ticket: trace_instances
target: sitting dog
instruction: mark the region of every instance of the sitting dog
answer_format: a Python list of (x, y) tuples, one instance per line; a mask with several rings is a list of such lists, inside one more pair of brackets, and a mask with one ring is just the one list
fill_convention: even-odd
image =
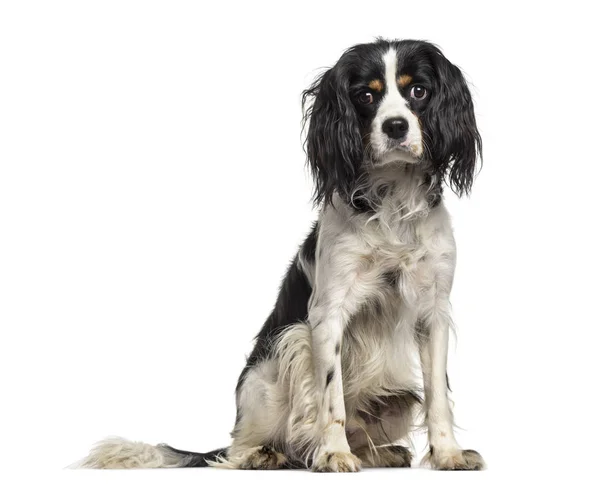
[(206, 453), (184, 452), (163, 444), (156, 446), (111, 438), (98, 445), (80, 465), (101, 468), (144, 467), (197, 467), (211, 465), (244, 469), (271, 469), (308, 466), (315, 471), (352, 472), (363, 466), (411, 466), (412, 454), (401, 442), (409, 435), (417, 409), (424, 411), (430, 449), (426, 459), (435, 470), (480, 470), (485, 464), (477, 451), (463, 450), (455, 440), (446, 369), (449, 332), (452, 326), (449, 299), (455, 267), (455, 241), (443, 197), (444, 183), (460, 196), (470, 191), (481, 149), (471, 95), (462, 73), (431, 43), (410, 40), (394, 41), (379, 39), (373, 43), (357, 45), (347, 50), (333, 67), (322, 74), (303, 94), (307, 160), (315, 182), (314, 202), (320, 209), (319, 217), (287, 270), (274, 308), (258, 336), (236, 387), (237, 415), (230, 447)]

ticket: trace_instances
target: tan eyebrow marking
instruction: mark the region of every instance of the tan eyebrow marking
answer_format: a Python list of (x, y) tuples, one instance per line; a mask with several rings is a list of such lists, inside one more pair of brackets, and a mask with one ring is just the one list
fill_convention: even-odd
[(378, 79), (373, 79), (375, 80), (370, 81), (368, 85), (370, 89), (377, 91), (377, 92), (381, 92), (383, 89), (383, 83), (382, 81)]
[(400, 87), (403, 88), (405, 87), (412, 82), (412, 76), (407, 74), (404, 74), (400, 76), (397, 81)]

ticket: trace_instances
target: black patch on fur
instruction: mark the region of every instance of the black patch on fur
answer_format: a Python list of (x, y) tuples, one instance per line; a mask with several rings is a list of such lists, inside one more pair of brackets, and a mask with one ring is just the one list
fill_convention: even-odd
[(365, 408), (358, 411), (359, 416), (368, 424), (380, 422), (384, 413), (394, 411), (400, 414), (408, 414), (415, 406), (423, 402), (422, 398), (416, 392), (409, 390), (404, 390), (397, 392), (390, 392), (390, 396), (382, 396), (372, 399)]
[[(308, 124), (305, 146), (307, 161), (315, 181), (314, 203), (330, 203), (336, 191), (345, 201), (350, 202), (352, 193), (356, 188), (356, 184), (363, 173), (364, 145), (363, 138), (369, 123), (376, 114), (376, 105), (367, 107), (358, 103), (357, 98), (372, 79), (383, 79), (385, 68), (382, 58), (388, 48), (386, 43), (379, 42), (353, 46), (345, 52), (334, 66), (323, 73), (302, 95), (302, 104), (305, 109), (304, 124)], [(378, 104), (384, 95), (383, 91), (378, 96)]]
[(190, 468), (195, 467), (208, 467), (208, 461), (216, 461), (218, 457), (226, 457), (227, 452), (227, 448), (218, 449), (205, 453), (200, 453), (176, 449), (163, 443), (160, 447), (168, 449), (174, 453), (178, 454), (183, 459), (188, 458), (186, 464), (180, 467)]
[(337, 342), (335, 348), (335, 353), (336, 355), (340, 354), (341, 346), (340, 342)]
[(334, 374), (334, 370), (333, 368), (329, 370), (326, 377), (326, 383), (325, 387), (327, 388), (331, 382), (333, 378)]
[(316, 248), (318, 228), (318, 223), (315, 223), (311, 231), (305, 240), (289, 267), (280, 287), (279, 294), (273, 310), (255, 339), (255, 345), (239, 378), (236, 390), (240, 388), (250, 368), (269, 357), (272, 352), (272, 347), (275, 339), (290, 326), (307, 319), (309, 298), (312, 292), (312, 288), (299, 263), (300, 254), (306, 263), (314, 263)]
[(385, 271), (382, 276), (385, 283), (389, 286), (393, 288), (397, 288), (398, 287), (399, 279), (399, 272), (397, 271)]
[(318, 231), (318, 222), (315, 222), (310, 232), (306, 238), (304, 242), (300, 248), (299, 252), (302, 256), (305, 262), (312, 263), (316, 262), (316, 254)]
[(476, 125), (473, 102), (467, 83), (460, 69), (448, 61), (437, 47), (430, 45), (422, 45), (415, 59), (417, 63), (424, 57), (430, 59), (432, 96), (427, 105), (418, 115), (421, 121), (425, 138), (426, 158), (433, 162), (435, 174), (440, 181), (446, 180), (453, 191), (459, 196), (469, 193), (472, 185), (477, 164), (482, 152), (482, 141)]

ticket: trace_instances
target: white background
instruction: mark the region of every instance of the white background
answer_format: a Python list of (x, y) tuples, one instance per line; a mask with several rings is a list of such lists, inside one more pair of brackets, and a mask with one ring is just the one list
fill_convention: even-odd
[[(1, 474), (14, 486), (36, 482), (36, 486), (193, 486), (274, 484), (323, 486), (336, 482), (358, 485), (490, 486), (567, 479), (592, 483), (585, 470), (597, 473), (598, 441), (598, 231), (599, 138), (598, 31), (590, 2), (523, 2), (479, 3), (401, 1), (280, 2), (78, 1), (32, 2), (21, 0), (0, 3), (0, 274)], [(251, 344), (274, 301), (279, 281), (315, 216), (310, 203), (311, 187), (300, 142), (300, 93), (323, 67), (333, 64), (345, 48), (378, 36), (427, 39), (440, 45), (450, 60), (464, 69), (473, 87), (486, 158), (471, 198), (459, 201), (447, 192), (447, 205), (453, 215), (459, 254), (453, 301), (458, 334), (449, 365), (460, 442), (483, 453), (490, 468), (484, 473), (439, 473), (426, 470), (371, 470), (338, 478), (302, 472), (253, 473), (204, 470), (112, 472), (62, 470), (102, 437), (117, 435), (194, 450), (207, 450), (227, 445), (235, 415), (233, 390)], [(423, 437), (416, 437), (418, 459), (424, 454)]]

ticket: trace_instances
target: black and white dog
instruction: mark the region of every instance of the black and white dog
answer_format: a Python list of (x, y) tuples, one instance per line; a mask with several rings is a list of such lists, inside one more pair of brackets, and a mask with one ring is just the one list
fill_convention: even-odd
[(260, 332), (237, 385), (237, 415), (231, 447), (203, 454), (116, 439), (101, 442), (80, 465), (99, 468), (219, 466), (246, 469), (268, 469), (308, 466), (316, 471), (355, 472), (362, 466), (411, 466), (412, 454), (402, 443), (409, 435), (417, 408), (423, 405), (430, 449), (426, 459), (437, 470), (479, 470), (485, 465), (477, 451), (462, 449), (455, 440), (446, 371), (448, 338), (452, 323), (449, 300), (455, 266), (455, 244), (449, 216), (442, 198), (444, 181), (460, 196), (470, 191), (481, 147), (471, 96), (463, 75), (434, 45), (419, 41), (381, 41), (353, 46), (304, 93), (307, 157), (316, 185), (314, 200), (320, 207), (320, 216), (295, 257), (283, 281), (275, 307)]

